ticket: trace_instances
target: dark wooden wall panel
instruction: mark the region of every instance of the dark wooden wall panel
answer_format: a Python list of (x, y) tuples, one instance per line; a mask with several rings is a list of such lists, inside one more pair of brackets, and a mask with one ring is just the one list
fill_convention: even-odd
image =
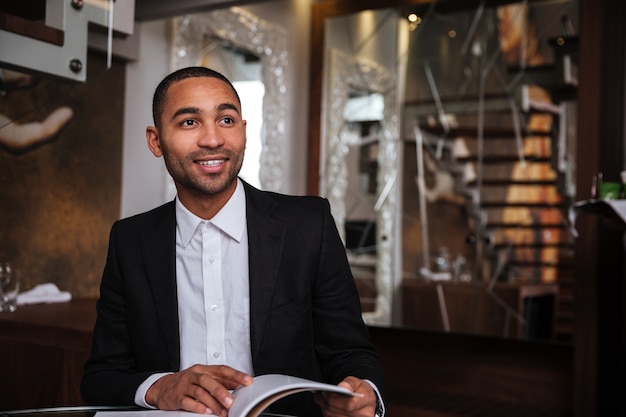
[(518, 340), (411, 330), (373, 327), (369, 332), (380, 354), (389, 394), (389, 416), (397, 417), (410, 416), (474, 416), (478, 417), (501, 416), (572, 416), (573, 348), (565, 345), (534, 343)]
[[(623, 400), (626, 374), (624, 364), (626, 351), (624, 301), (626, 275), (624, 265), (623, 232), (612, 230), (600, 215), (579, 216), (576, 227), (580, 234), (576, 242), (575, 277), (575, 385), (574, 408), (577, 416), (626, 415), (626, 407)], [(577, 200), (592, 198), (592, 178), (602, 171), (604, 181), (618, 181), (620, 172), (624, 167), (624, 148), (625, 144), (624, 119), (625, 113), (626, 31), (623, 23), (626, 16), (623, 0), (581, 0), (579, 67), (577, 177)]]

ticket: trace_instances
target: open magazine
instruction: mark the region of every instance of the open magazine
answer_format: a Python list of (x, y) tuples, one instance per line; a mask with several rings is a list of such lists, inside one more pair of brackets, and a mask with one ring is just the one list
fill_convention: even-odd
[(333, 392), (352, 396), (359, 395), (339, 386), (317, 382), (306, 379), (291, 376), (276, 374), (270, 374), (255, 377), (253, 383), (247, 386), (243, 386), (238, 388), (233, 391), (233, 396), (235, 400), (229, 412), (229, 417), (257, 417), (271, 404), (279, 399), (298, 392), (309, 391), (320, 391)]
[[(345, 388), (339, 386), (281, 374), (268, 374), (255, 377), (251, 385), (239, 387), (233, 391), (234, 402), (229, 411), (229, 417), (258, 417), (266, 408), (279, 399), (295, 393), (306, 391), (321, 391), (332, 392), (352, 396), (361, 395), (352, 392)], [(96, 413), (95, 417), (180, 417), (195, 416), (196, 414), (179, 411), (143, 410), (139, 411), (101, 411)]]

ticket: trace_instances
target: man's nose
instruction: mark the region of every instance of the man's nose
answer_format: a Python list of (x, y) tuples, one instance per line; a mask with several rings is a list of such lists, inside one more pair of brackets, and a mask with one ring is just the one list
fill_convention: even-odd
[(224, 143), (224, 139), (219, 130), (214, 126), (205, 126), (201, 131), (198, 138), (198, 146), (203, 147), (214, 148), (222, 146)]

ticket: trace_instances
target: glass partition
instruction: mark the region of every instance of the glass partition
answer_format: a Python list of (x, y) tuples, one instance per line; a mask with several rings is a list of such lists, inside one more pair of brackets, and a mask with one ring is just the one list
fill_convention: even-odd
[[(365, 319), (371, 324), (403, 325), (425, 329), (553, 341), (569, 341), (572, 334), (573, 265), (574, 247), (566, 213), (575, 195), (576, 119), (578, 3), (574, 0), (469, 5), (465, 2), (432, 2), (404, 8), (384, 8), (330, 16), (324, 20), (324, 73), (320, 144), (320, 193), (328, 197), (344, 239), (362, 298)], [(372, 110), (368, 113), (358, 110), (361, 105)]]

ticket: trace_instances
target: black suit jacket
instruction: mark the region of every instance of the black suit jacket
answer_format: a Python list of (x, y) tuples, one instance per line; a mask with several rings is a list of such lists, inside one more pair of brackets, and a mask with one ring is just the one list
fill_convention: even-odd
[[(386, 397), (377, 355), (369, 341), (367, 329), (362, 320), (357, 290), (327, 200), (317, 197), (296, 197), (261, 191), (245, 184), (249, 246), (250, 312), (251, 352), (255, 374), (282, 373), (336, 384), (349, 375), (372, 381)], [(170, 202), (149, 212), (115, 222), (111, 230), (108, 254), (101, 284), (91, 357), (86, 364), (81, 390), (87, 403), (104, 405), (133, 405), (136, 389), (148, 376), (156, 372), (180, 370), (179, 340), (175, 262), (175, 203)], [(319, 413), (309, 397), (292, 398), (273, 410), (303, 416)]]

